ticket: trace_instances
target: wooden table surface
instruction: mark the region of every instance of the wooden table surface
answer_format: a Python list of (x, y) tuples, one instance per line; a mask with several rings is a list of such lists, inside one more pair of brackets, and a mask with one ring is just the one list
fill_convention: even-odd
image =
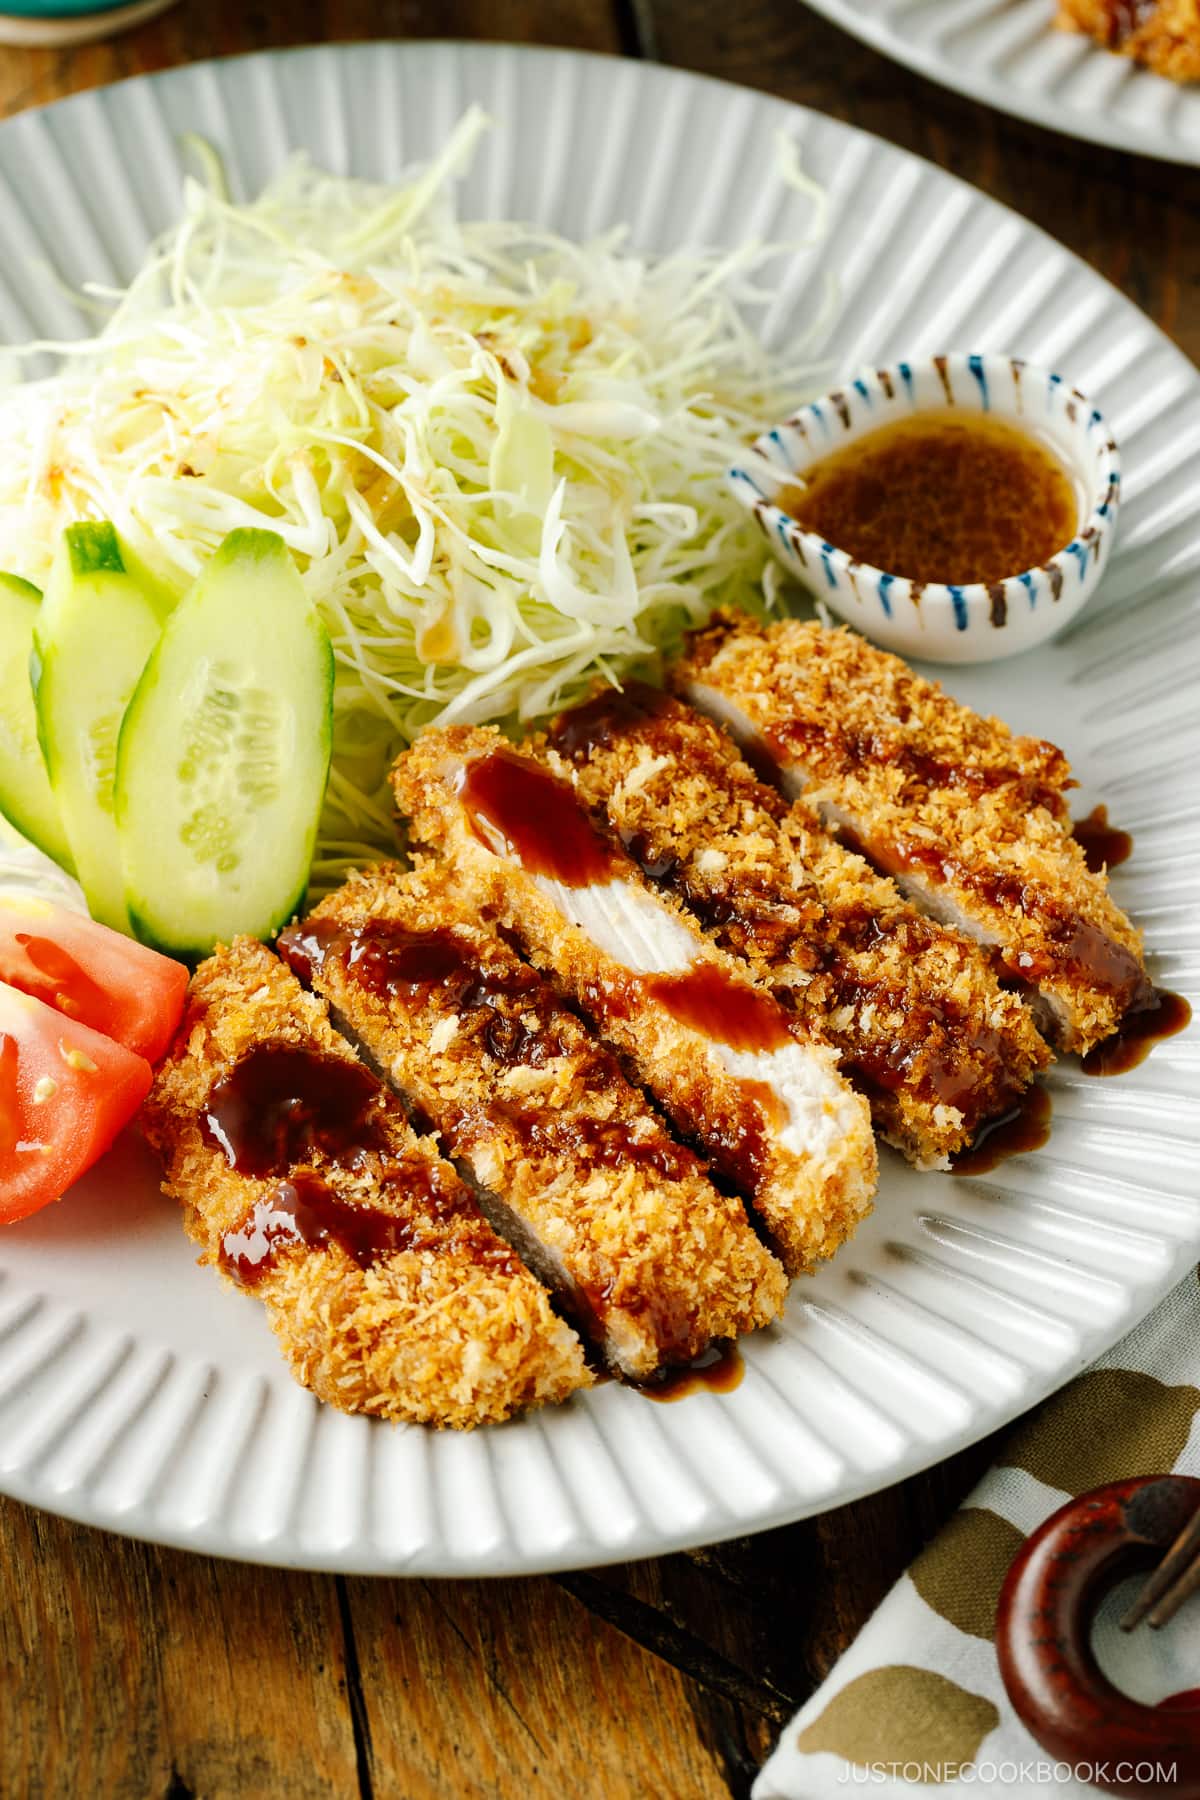
[[(211, 1800), (363, 1795), (363, 1800), (722, 1800), (745, 1794), (782, 1724), (819, 1681), (895, 1578), (988, 1462), (987, 1444), (882, 1494), (806, 1523), (704, 1551), (596, 1572), (493, 1582), (371, 1580), (262, 1570), (129, 1542), (0, 1500), (0, 1794), (16, 1800)], [(560, 44), (656, 59), (764, 88), (863, 126), (956, 172), (1022, 212), (1087, 258), (1200, 361), (1200, 172), (1104, 151), (991, 113), (887, 62), (791, 0), (745, 0), (725, 8), (685, 0), (446, 0), (434, 11), (409, 0), (188, 0), (156, 21), (109, 42), (65, 51), (0, 50), (0, 111), (9, 113), (88, 86), (191, 59), (275, 45), (366, 37), (478, 37)]]

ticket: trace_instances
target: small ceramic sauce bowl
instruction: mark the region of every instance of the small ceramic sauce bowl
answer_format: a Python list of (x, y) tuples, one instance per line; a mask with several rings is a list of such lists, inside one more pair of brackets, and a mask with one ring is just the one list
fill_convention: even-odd
[[(833, 612), (885, 647), (907, 656), (945, 664), (995, 660), (1025, 651), (1059, 631), (1082, 608), (1103, 574), (1114, 539), (1120, 492), (1120, 464), (1116, 444), (1102, 414), (1063, 378), (1013, 358), (996, 355), (947, 354), (866, 371), (758, 438), (745, 462), (728, 472), (732, 489), (756, 518), (778, 560)], [(988, 584), (920, 583), (861, 562), (802, 526), (776, 502), (819, 461), (882, 427), (915, 414), (955, 412), (987, 413), (1029, 434), (1054, 453), (1075, 487), (1079, 519), (1074, 537), (1042, 564)]]

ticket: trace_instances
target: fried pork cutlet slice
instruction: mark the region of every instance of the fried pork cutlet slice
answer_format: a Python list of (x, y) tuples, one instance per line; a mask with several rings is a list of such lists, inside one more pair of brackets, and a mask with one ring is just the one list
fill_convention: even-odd
[(472, 1173), (484, 1209), (617, 1371), (637, 1382), (700, 1355), (712, 1342), (764, 1324), (781, 1311), (787, 1284), (783, 1269), (752, 1231), (739, 1200), (717, 1194), (695, 1154), (676, 1143), (624, 1077), (615, 1059), (535, 969), (476, 916), (447, 870), (429, 861), (407, 873), (383, 866), (354, 877), (279, 941), (283, 957), (322, 995), (370, 1059), (439, 1131), (447, 1152)]
[(361, 1064), (329, 1023), (325, 1007), (264, 946), (241, 938), (202, 963), (193, 978), (183, 1024), (141, 1115), (147, 1136), (165, 1161), (164, 1190), (182, 1203), (186, 1228), (211, 1264), (261, 1298), (295, 1376), (322, 1399), (343, 1409), (413, 1422), (464, 1427), (501, 1420), (531, 1405), (560, 1400), (591, 1381), (576, 1334), (553, 1313), (546, 1292), (484, 1219), (473, 1196), (429, 1140), (416, 1138), (399, 1102)]
[(793, 806), (757, 778), (722, 729), (678, 700), (642, 683), (628, 683), (622, 691), (606, 688), (556, 721), (549, 742), (573, 766), (577, 791), (607, 824), (653, 883), (677, 895), (720, 946), (747, 960), (755, 976), (842, 1053), (842, 1070), (868, 1097), (877, 1130), (919, 1167), (943, 1167), (986, 1121), (1006, 1111), (1050, 1056), (1021, 1001), (1001, 988), (983, 950), (916, 913), (888, 880), (826, 834), (800, 801)]
[(1060, 0), (1057, 22), (1060, 28), (1082, 32), (1104, 48), (1127, 57), (1156, 73), (1181, 83), (1200, 82), (1200, 0)]
[(411, 818), (414, 839), (443, 853), (467, 903), (517, 936), (525, 951), (592, 1019), (676, 1125), (755, 1208), (790, 1273), (834, 1252), (867, 1210), (877, 1173), (867, 1107), (841, 1077), (832, 1048), (809, 1041), (776, 1000), (753, 985), (742, 967), (711, 945), (674, 898), (653, 893), (620, 847), (595, 829), (562, 764), (508, 746), (495, 730), (454, 727), (424, 734), (396, 765), (393, 778), (398, 805)]
[(925, 912), (993, 948), (1000, 971), (1028, 994), (1042, 1030), (1063, 1049), (1083, 1052), (1115, 1031), (1125, 1013), (1153, 1003), (1153, 991), (1142, 964), (1140, 935), (1109, 897), (1104, 876), (1091, 873), (1071, 832), (1064, 791), (1072, 785), (1066, 757), (1050, 743), (1012, 734), (1001, 722), (975, 714), (893, 657), (850, 632), (789, 620), (765, 628), (750, 618), (726, 616), (695, 635), (688, 652), (670, 671), (671, 688), (726, 725), (754, 757), (774, 765), (789, 795), (799, 793)]

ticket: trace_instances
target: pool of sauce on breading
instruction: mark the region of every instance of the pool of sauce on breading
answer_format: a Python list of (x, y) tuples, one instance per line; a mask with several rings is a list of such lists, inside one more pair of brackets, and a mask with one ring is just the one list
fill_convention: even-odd
[(657, 1001), (674, 1019), (694, 1031), (737, 1052), (770, 1051), (784, 1047), (791, 1039), (787, 1017), (777, 1001), (769, 994), (752, 986), (749, 979), (735, 979), (719, 964), (704, 961), (678, 973), (640, 976), (638, 985), (647, 997)]
[(608, 881), (613, 878), (613, 850), (596, 830), (570, 785), (528, 758), (500, 749), (469, 764), (461, 779), (460, 796), (475, 834), (493, 851), (511, 856), (528, 872), (575, 888)]
[(588, 700), (560, 715), (551, 729), (550, 740), (561, 755), (571, 760), (586, 758), (594, 749), (603, 748), (617, 738), (636, 730), (650, 719), (669, 713), (677, 704), (664, 691), (639, 680), (627, 679), (620, 688), (606, 688)]
[(378, 1113), (382, 1088), (374, 1076), (358, 1064), (285, 1042), (269, 1041), (255, 1046), (211, 1090), (202, 1118), (203, 1133), (223, 1152), (230, 1167), (250, 1179), (276, 1178), (277, 1186), (253, 1202), (236, 1225), (223, 1234), (218, 1255), (223, 1268), (243, 1285), (253, 1285), (275, 1266), (279, 1252), (298, 1244), (320, 1249), (334, 1242), (362, 1268), (428, 1238), (428, 1212), (454, 1212), (466, 1196), (448, 1170), (441, 1181), (436, 1167), (413, 1169), (401, 1163), (384, 1164), (377, 1177), (384, 1188), (420, 1186), (423, 1215), (402, 1215), (342, 1199), (318, 1170), (303, 1166), (315, 1159), (353, 1172), (372, 1154), (386, 1157), (390, 1147)]
[(298, 1245), (319, 1249), (334, 1242), (363, 1269), (397, 1252), (419, 1247), (428, 1234), (412, 1217), (397, 1216), (374, 1207), (357, 1205), (342, 1199), (317, 1173), (295, 1170), (267, 1196), (254, 1202), (237, 1226), (223, 1235), (219, 1254), (222, 1267), (244, 1286), (254, 1286), (275, 1266), (279, 1251)]
[(920, 583), (995, 583), (1044, 563), (1074, 538), (1080, 518), (1075, 487), (1060, 461), (1047, 446), (1019, 427), (991, 416), (944, 410), (916, 413), (875, 430), (816, 462), (805, 473), (803, 482), (778, 494), (776, 503), (802, 526), (857, 561)]
[(533, 968), (515, 963), (487, 966), (472, 944), (447, 927), (415, 932), (398, 920), (376, 916), (353, 924), (317, 916), (282, 932), (278, 944), (280, 954), (300, 979), (310, 984), (329, 957), (336, 957), (353, 980), (375, 997), (411, 1005), (427, 990), (439, 988), (459, 1014), (482, 1016), (482, 1044), (493, 1062), (505, 1068), (523, 1064), (539, 1067), (563, 1051), (553, 1025), (560, 1008), (551, 990)]
[(972, 1144), (952, 1158), (952, 1170), (955, 1175), (974, 1176), (989, 1173), (1010, 1157), (1042, 1148), (1049, 1141), (1052, 1109), (1050, 1094), (1035, 1082), (1010, 1111), (987, 1123), (977, 1134)]
[(640, 1386), (636, 1390), (648, 1398), (662, 1403), (678, 1401), (698, 1392), (726, 1393), (734, 1391), (744, 1378), (744, 1360), (735, 1342), (722, 1341), (711, 1345), (689, 1364), (669, 1372), (657, 1381)]
[(377, 1113), (381, 1088), (376, 1078), (360, 1065), (285, 1042), (269, 1041), (256, 1045), (211, 1089), (203, 1116), (204, 1134), (222, 1150), (230, 1167), (251, 1178), (281, 1175), (319, 1155), (348, 1167), (357, 1167), (368, 1152), (388, 1149)]

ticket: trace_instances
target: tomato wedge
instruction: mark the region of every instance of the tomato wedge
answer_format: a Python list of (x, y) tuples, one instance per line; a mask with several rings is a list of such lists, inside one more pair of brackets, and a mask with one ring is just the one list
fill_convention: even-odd
[(150, 1063), (110, 1039), (0, 981), (0, 1222), (15, 1222), (56, 1199), (99, 1158), (140, 1107), (153, 1079)]
[(109, 1037), (153, 1063), (165, 1053), (181, 1018), (188, 978), (184, 965), (164, 956), (87, 917), (27, 894), (0, 896), (0, 978), (36, 998), (67, 1017)]

